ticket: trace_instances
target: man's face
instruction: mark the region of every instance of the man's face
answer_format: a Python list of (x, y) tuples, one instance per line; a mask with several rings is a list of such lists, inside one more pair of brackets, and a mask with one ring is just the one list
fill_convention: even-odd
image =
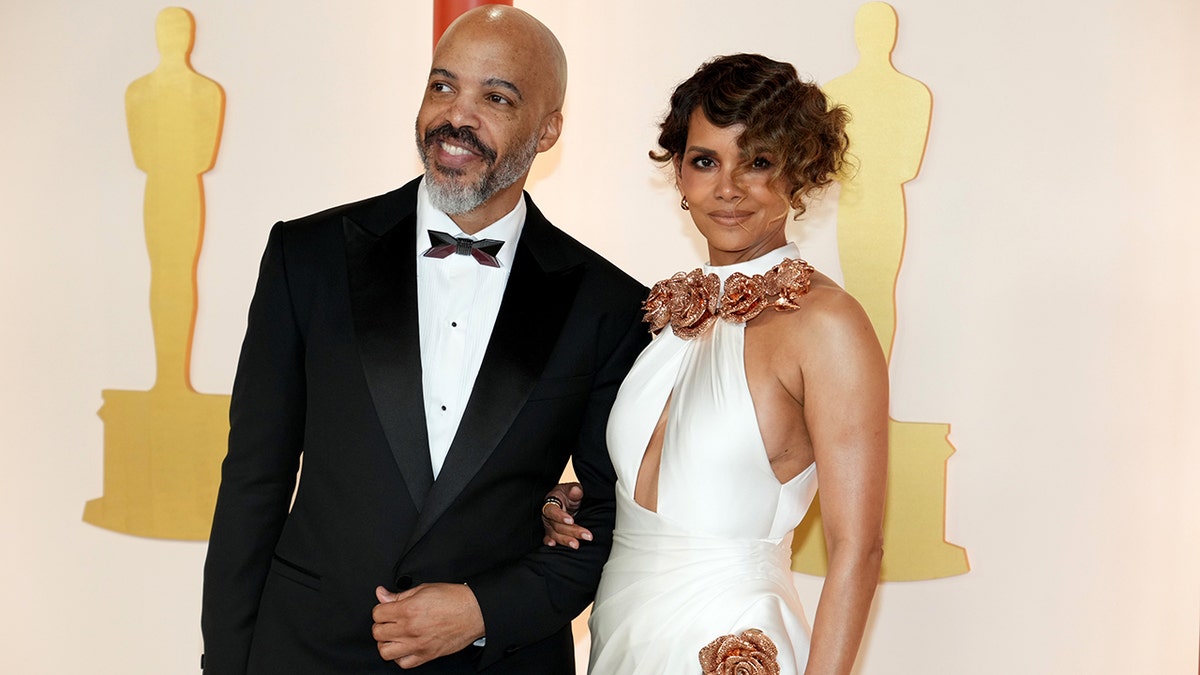
[(447, 34), (436, 50), (425, 94), (416, 122), (416, 142), (426, 173), (426, 184), (434, 206), (451, 215), (472, 211), (498, 194), (520, 189), (534, 157), (540, 151), (547, 106), (544, 86), (540, 86), (531, 75), (529, 50), (502, 37), (468, 28)]

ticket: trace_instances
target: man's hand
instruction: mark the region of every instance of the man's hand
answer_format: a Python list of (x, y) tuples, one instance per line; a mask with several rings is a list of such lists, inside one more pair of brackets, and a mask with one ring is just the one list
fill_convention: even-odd
[[(556, 485), (547, 495), (547, 503), (543, 505), (542, 512), (543, 523), (546, 535), (543, 540), (544, 544), (550, 546), (561, 544), (574, 549), (579, 549), (579, 540), (591, 541), (593, 537), (589, 530), (574, 524), (573, 515), (577, 512), (583, 497), (583, 490), (577, 482)], [(553, 497), (562, 503), (562, 508), (548, 500)]]
[(394, 594), (382, 587), (377, 587), (376, 594), (380, 603), (372, 611), (374, 623), (372, 630), (381, 658), (394, 662), (402, 668), (413, 668), (439, 657), (460, 651), (485, 634), (484, 622), (477, 600), (468, 586), (461, 584), (434, 583), (423, 584), (399, 594)]

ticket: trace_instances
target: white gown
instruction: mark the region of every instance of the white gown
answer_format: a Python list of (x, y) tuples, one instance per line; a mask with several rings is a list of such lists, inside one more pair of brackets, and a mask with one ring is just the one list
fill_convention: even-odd
[[(701, 672), (698, 652), (716, 637), (758, 627), (777, 644), (782, 675), (802, 673), (807, 660), (810, 634), (790, 572), (792, 532), (808, 510), (818, 485), (814, 464), (785, 484), (779, 483), (769, 463), (746, 379), (743, 355), (745, 325), (719, 320), (706, 332), (694, 340), (679, 339), (667, 325), (638, 358), (621, 387), (610, 417), (606, 438), (618, 479), (616, 490), (617, 511), (613, 550), (604, 570), (589, 625), (592, 637), (590, 675), (669, 675)], [(645, 509), (633, 501), (633, 490), (646, 447), (670, 395), (670, 401), (659, 475), (657, 513)], [(704, 268), (724, 279), (734, 272), (760, 275), (785, 258), (798, 258), (799, 250), (791, 244), (753, 260), (729, 266)]]

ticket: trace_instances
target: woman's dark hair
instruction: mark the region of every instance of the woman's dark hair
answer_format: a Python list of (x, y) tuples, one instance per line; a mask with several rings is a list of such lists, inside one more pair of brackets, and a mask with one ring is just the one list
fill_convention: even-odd
[(801, 81), (792, 65), (755, 54), (736, 54), (712, 58), (675, 89), (670, 100), (670, 108), (661, 124), (658, 143), (664, 151), (649, 155), (658, 162), (675, 162), (685, 153), (690, 117), (698, 108), (714, 126), (725, 127), (740, 124), (746, 126), (737, 143), (747, 158), (767, 152), (776, 160), (776, 178), (783, 178), (789, 192), (785, 196), (798, 217), (805, 211), (804, 198), (815, 189), (828, 185), (843, 166), (848, 144), (845, 127), (850, 115), (844, 106), (830, 107), (825, 95), (815, 84)]

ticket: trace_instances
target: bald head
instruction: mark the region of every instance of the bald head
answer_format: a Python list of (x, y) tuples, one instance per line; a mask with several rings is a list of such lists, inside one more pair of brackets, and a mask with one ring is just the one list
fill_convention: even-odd
[(479, 7), (466, 13), (449, 26), (434, 51), (429, 78), (416, 125), (416, 143), (426, 170), (425, 185), (432, 204), (453, 218), (463, 232), (473, 234), (512, 210), (519, 200), (535, 156), (552, 148), (561, 134), (567, 65), (560, 43), (544, 25), (525, 12), (504, 5)]
[(502, 5), (484, 5), (464, 13), (449, 26), (434, 50), (434, 67), (446, 50), (482, 49), (486, 44), (497, 44), (509, 53), (515, 64), (524, 71), (525, 78), (538, 88), (539, 97), (544, 97), (547, 113), (561, 110), (565, 95), (567, 76), (567, 66), (565, 54), (557, 38), (545, 25), (529, 14), (519, 9)]

